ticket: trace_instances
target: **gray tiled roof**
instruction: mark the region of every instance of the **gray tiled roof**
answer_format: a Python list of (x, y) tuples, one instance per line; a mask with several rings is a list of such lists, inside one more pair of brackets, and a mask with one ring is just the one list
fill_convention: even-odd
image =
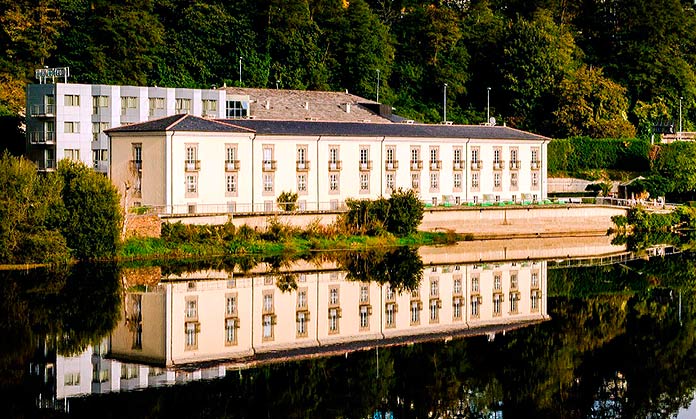
[(250, 129), (258, 134), (279, 135), (303, 135), (354, 136), (377, 137), (381, 136), (396, 137), (431, 138), (456, 138), (499, 139), (544, 140), (549, 138), (543, 136), (503, 126), (448, 125), (394, 123), (325, 122), (317, 121), (281, 121), (240, 119), (242, 120), (226, 120), (227, 123)]
[(116, 132), (150, 132), (173, 131), (221, 132), (232, 132), (247, 133), (251, 131), (245, 128), (210, 119), (206, 119), (188, 114), (179, 114), (145, 122), (126, 125), (110, 129), (104, 131), (109, 134)]
[[(224, 88), (228, 95), (250, 96), (250, 114), (253, 118), (268, 120), (295, 120), (302, 121), (307, 120), (355, 122), (366, 121), (386, 123), (391, 121), (385, 116), (381, 116), (373, 108), (378, 102), (344, 92), (251, 88), (228, 87)], [(346, 104), (350, 104), (350, 112), (347, 112)]]

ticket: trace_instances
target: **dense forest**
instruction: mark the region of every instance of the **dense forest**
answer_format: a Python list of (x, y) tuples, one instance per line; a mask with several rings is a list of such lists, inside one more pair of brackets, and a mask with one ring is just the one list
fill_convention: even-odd
[(673, 123), (678, 128), (681, 107), (684, 130), (693, 128), (690, 121), (696, 110), (696, 75), (692, 67), (696, 60), (696, 14), (692, 0), (348, 0), (127, 0), (116, 2), (108, 0), (0, 0), (0, 115), (15, 115), (23, 109), (24, 85), (32, 79), (34, 69), (41, 66), (70, 66), (72, 82), (206, 88), (225, 84), (273, 88), (346, 90), (375, 100), (379, 81), (379, 101), (393, 105), (397, 114), (425, 122), (440, 122), (446, 94), (448, 119), (458, 123), (484, 123), (489, 101), (491, 115), (508, 125), (556, 137), (583, 135), (595, 137), (647, 137), (655, 124)]

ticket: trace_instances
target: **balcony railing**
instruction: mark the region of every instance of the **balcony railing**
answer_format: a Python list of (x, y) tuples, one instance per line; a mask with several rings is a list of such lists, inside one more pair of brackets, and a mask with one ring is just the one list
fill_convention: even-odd
[(94, 170), (101, 173), (107, 173), (109, 164), (108, 161), (107, 161), (98, 160), (93, 162)]
[(474, 170), (481, 170), (482, 166), (482, 161), (480, 160), (472, 160), (471, 163), (471, 169)]
[(142, 169), (142, 160), (130, 160), (130, 167), (131, 171), (135, 171), (140, 172)]
[(55, 105), (51, 104), (41, 104), (39, 105), (32, 105), (31, 110), (31, 117), (50, 117), (55, 115)]
[(200, 160), (186, 160), (185, 163), (185, 171), (199, 171), (200, 169)]
[(514, 161), (510, 161), (510, 169), (513, 170), (517, 170), (520, 168), (521, 162), (518, 160), (512, 160)]
[(272, 172), (276, 170), (276, 161), (274, 160), (266, 160), (262, 161), (262, 170), (265, 172)]
[(394, 170), (398, 169), (399, 165), (397, 160), (386, 160), (385, 162), (385, 166), (386, 170)]
[(411, 160), (410, 164), (411, 170), (420, 170), (423, 168), (423, 164), (422, 160)]
[(296, 170), (300, 172), (310, 171), (310, 162), (307, 160), (299, 160), (297, 161), (296, 162)]
[(39, 171), (51, 171), (56, 169), (56, 161), (53, 159), (46, 159), (44, 160), (40, 160), (36, 161), (37, 166)]
[(334, 160), (336, 161), (331, 161), (328, 163), (329, 171), (339, 171), (341, 170), (342, 162), (339, 160)]
[(372, 162), (371, 160), (369, 161), (363, 161), (359, 163), (359, 166), (360, 170), (371, 170), (372, 168)]
[(238, 171), (240, 168), (240, 164), (239, 160), (229, 160), (225, 161), (225, 171), (229, 172)]
[(31, 144), (54, 144), (56, 139), (55, 132), (33, 131), (35, 132), (29, 132), (29, 140)]
[(463, 163), (460, 161), (454, 161), (453, 164), (453, 170), (462, 170), (463, 168)]
[(440, 170), (442, 167), (442, 161), (440, 160), (431, 160), (430, 163), (430, 170)]
[(537, 161), (532, 161), (530, 166), (532, 170), (536, 170), (540, 168), (540, 163)]
[(505, 164), (505, 163), (503, 160), (493, 161), (493, 169), (496, 170), (501, 170), (504, 168)]

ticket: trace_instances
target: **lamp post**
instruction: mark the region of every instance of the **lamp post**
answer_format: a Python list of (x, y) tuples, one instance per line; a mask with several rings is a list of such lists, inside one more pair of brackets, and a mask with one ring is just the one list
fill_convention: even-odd
[(446, 124), (447, 118), (447, 83), (444, 83), (443, 102), (443, 122), (445, 122)]
[(239, 80), (240, 86), (241, 88), (242, 80), (242, 58), (240, 55), (239, 60)]
[(379, 97), (380, 79), (380, 70), (378, 69), (376, 69), (377, 75), (377, 81), (376, 96), (376, 100), (378, 104), (379, 102)]
[(679, 128), (678, 139), (681, 140), (682, 136), (682, 103), (683, 97), (680, 96), (679, 101)]
[(490, 93), (491, 89), (489, 86), (487, 89), (487, 116), (486, 123), (489, 124), (490, 124)]

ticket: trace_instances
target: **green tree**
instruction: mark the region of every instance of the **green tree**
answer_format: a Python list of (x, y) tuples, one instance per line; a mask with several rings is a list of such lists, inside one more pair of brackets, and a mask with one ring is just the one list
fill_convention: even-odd
[(627, 120), (628, 110), (628, 102), (625, 96), (626, 89), (602, 75), (602, 69), (581, 66), (560, 83), (558, 98), (559, 104), (558, 108), (554, 113), (558, 135), (562, 137), (585, 135), (595, 138), (631, 138), (635, 136), (635, 127)]
[(122, 211), (118, 192), (109, 179), (95, 172), (82, 163), (69, 160), (60, 160), (57, 172), (63, 183), (61, 194), (63, 203), (60, 213), (59, 227), (75, 257), (82, 260), (114, 257), (120, 240), (122, 221)]
[(56, 209), (60, 204), (60, 180), (53, 175), (43, 176), (38, 173), (34, 164), (23, 158), (12, 157), (6, 152), (0, 157), (0, 263), (58, 262), (68, 260), (69, 254), (65, 240), (57, 230), (52, 220)]
[(675, 143), (660, 146), (658, 156), (654, 164), (654, 170), (662, 177), (670, 179), (672, 183), (672, 190), (669, 192), (684, 193), (693, 192), (696, 188), (696, 143), (690, 142), (675, 142)]

